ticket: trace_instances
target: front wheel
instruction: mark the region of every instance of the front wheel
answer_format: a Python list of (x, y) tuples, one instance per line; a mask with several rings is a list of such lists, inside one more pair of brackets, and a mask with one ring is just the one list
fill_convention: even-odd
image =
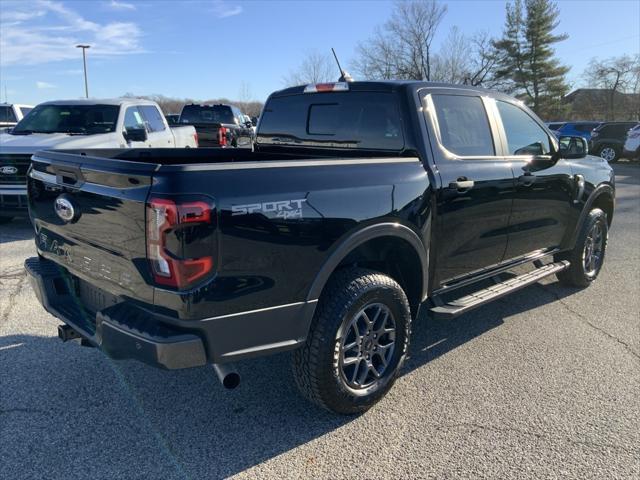
[(374, 271), (357, 268), (351, 268), (336, 272), (320, 298), (307, 340), (303, 347), (293, 353), (293, 368), (295, 380), (302, 394), (316, 404), (328, 410), (342, 414), (353, 414), (365, 411), (383, 397), (393, 384), (405, 359), (409, 344), (411, 315), (407, 297), (398, 283), (388, 276)]
[(589, 213), (579, 233), (574, 249), (562, 255), (562, 259), (569, 260), (570, 264), (569, 268), (556, 274), (562, 284), (573, 287), (583, 288), (589, 286), (597, 277), (603, 265), (608, 237), (608, 224), (606, 215), (600, 208), (594, 208)]

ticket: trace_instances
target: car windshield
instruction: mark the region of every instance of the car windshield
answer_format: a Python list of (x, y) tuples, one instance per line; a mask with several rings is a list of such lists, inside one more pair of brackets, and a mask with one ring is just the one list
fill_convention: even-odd
[(180, 123), (190, 124), (213, 123), (217, 123), (234, 124), (234, 119), (233, 112), (229, 106), (219, 105), (212, 106), (192, 105), (187, 105), (182, 110), (180, 118)]
[(26, 117), (22, 119), (12, 131), (13, 134), (46, 133), (93, 134), (113, 132), (116, 128), (119, 106), (115, 105), (101, 105), (41, 105), (34, 108)]

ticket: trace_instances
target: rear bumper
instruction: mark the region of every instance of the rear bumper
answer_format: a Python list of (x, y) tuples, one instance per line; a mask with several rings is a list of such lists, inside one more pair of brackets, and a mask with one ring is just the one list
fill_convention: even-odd
[(18, 186), (0, 185), (0, 216), (8, 217), (19, 216), (28, 216), (28, 210), (27, 191), (25, 186)]
[(111, 357), (117, 359), (135, 359), (159, 368), (176, 369), (205, 365), (207, 361), (204, 345), (200, 337), (194, 334), (180, 331), (154, 322), (139, 311), (124, 304), (115, 305), (95, 314), (89, 312), (80, 305), (74, 292), (73, 280), (64, 270), (53, 262), (38, 258), (30, 258), (25, 261), (25, 268), (36, 296), (47, 311), (71, 327), (92, 344), (101, 349)]
[(55, 262), (38, 257), (25, 260), (25, 268), (38, 299), (47, 311), (75, 330), (92, 344), (116, 359), (135, 359), (159, 368), (174, 369), (200, 366), (209, 363), (225, 363), (295, 349), (304, 343), (315, 311), (316, 301), (302, 302), (198, 320), (181, 320), (152, 312), (129, 301), (122, 301), (94, 313), (85, 309), (77, 292), (77, 278)]

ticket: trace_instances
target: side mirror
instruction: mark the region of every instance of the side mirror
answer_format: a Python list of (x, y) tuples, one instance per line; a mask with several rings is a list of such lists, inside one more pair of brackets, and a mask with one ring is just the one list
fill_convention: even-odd
[(123, 132), (124, 137), (127, 142), (135, 142), (133, 141), (143, 142), (147, 140), (148, 136), (146, 128), (128, 128), (130, 129), (125, 129), (124, 134)]
[(244, 123), (245, 127), (250, 128), (253, 126), (252, 122), (250, 121), (248, 121)]
[(586, 157), (588, 153), (588, 146), (587, 142), (583, 137), (577, 136), (559, 136), (559, 157), (567, 159), (578, 159)]

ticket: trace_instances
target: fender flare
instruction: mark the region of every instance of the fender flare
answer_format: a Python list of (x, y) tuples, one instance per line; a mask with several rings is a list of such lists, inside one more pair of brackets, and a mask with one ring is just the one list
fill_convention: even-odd
[[(607, 195), (615, 202), (615, 190), (610, 184), (602, 184), (595, 188), (591, 193), (587, 199), (581, 212), (575, 227), (567, 243), (569, 249), (573, 249), (579, 233), (588, 215), (592, 208), (592, 206), (597, 198), (603, 195)], [(610, 218), (608, 218), (609, 223), (612, 221), (613, 213)]]
[(325, 261), (312, 283), (305, 300), (309, 301), (318, 299), (329, 278), (343, 259), (359, 246), (370, 240), (381, 237), (395, 237), (405, 240), (414, 249), (420, 260), (422, 284), (420, 301), (425, 301), (428, 289), (428, 250), (418, 235), (410, 228), (399, 223), (387, 222), (368, 226), (350, 234), (330, 255)]

